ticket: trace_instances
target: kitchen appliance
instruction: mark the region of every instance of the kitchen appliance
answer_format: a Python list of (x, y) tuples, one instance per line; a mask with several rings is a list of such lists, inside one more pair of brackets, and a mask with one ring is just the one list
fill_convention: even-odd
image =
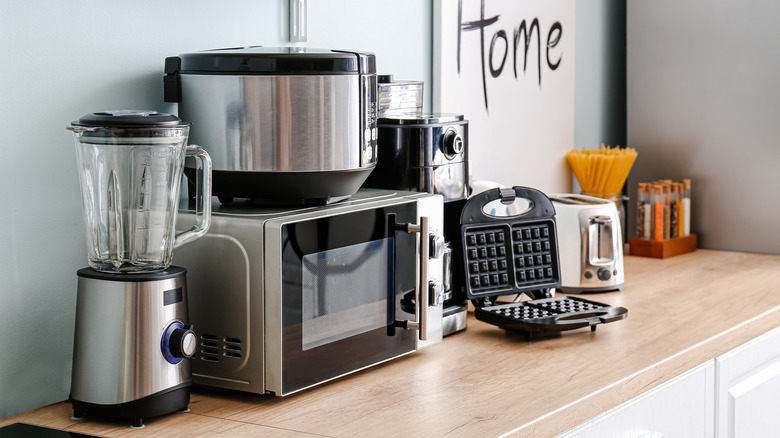
[[(561, 283), (555, 209), (550, 199), (540, 191), (525, 187), (491, 189), (477, 195), (466, 202), (461, 215), (461, 239), (458, 240), (463, 256), (457, 265), (467, 278), (466, 295), (475, 304), (475, 318), (509, 330), (524, 332), (528, 342), (535, 336), (586, 327), (595, 330), (597, 324), (613, 322), (626, 317), (626, 309), (567, 296), (552, 296), (552, 290), (560, 287)], [(520, 294), (529, 295), (533, 300), (499, 304), (498, 298), (509, 295), (516, 295), (518, 299)]]
[(213, 161), (213, 192), (222, 202), (229, 203), (235, 198), (248, 198), (267, 204), (325, 204), (348, 198), (359, 188), (374, 168), (376, 161), (377, 80), (374, 54), (369, 53), (296, 47), (271, 48), (255, 46), (193, 52), (167, 58), (165, 64), (165, 102), (179, 102), (179, 116), (193, 124), (191, 136), (194, 142), (204, 144)]
[(618, 291), (623, 289), (624, 283), (623, 256), (623, 240), (619, 213), (614, 202), (589, 196), (574, 194), (553, 194), (551, 199), (555, 208), (560, 242), (561, 284), (560, 290), (565, 293), (595, 292)]
[[(92, 415), (131, 419), (134, 427), (143, 427), (143, 419), (187, 408), (192, 376), (188, 357), (194, 353), (195, 335), (188, 323), (186, 269), (170, 266), (173, 249), (204, 234), (210, 225), (210, 158), (199, 146), (187, 146), (188, 125), (175, 116), (151, 111), (105, 111), (86, 115), (67, 127), (74, 135), (82, 196), (89, 267), (77, 271), (78, 283), (71, 394), (74, 416)], [(199, 166), (198, 200), (203, 207), (197, 213), (196, 226), (176, 236), (174, 227), (185, 155), (195, 157)]]
[(468, 198), (469, 161), (467, 144), (468, 140), (468, 124), (463, 115), (453, 114), (428, 114), (420, 115), (408, 114), (378, 119), (378, 136), (379, 154), (376, 168), (366, 182), (365, 187), (385, 188), (442, 194), (445, 202)]
[[(463, 115), (451, 114), (415, 114), (411, 113), (380, 118), (378, 122), (378, 139), (379, 157), (376, 168), (365, 183), (366, 187), (408, 190), (442, 195), (444, 199), (444, 240), (448, 242), (457, 237), (461, 209), (469, 191), (468, 122)], [(465, 297), (460, 291), (462, 282), (459, 277), (453, 277), (450, 266), (454, 251), (448, 243), (444, 256), (446, 299), (444, 309), (444, 334), (446, 335), (465, 329), (467, 321), (467, 307)]]
[[(262, 394), (287, 395), (442, 341), (442, 305), (443, 297), (441, 255), (442, 199), (438, 195), (362, 189), (349, 199), (326, 207), (264, 207), (243, 203), (215, 206), (211, 228), (204, 237), (176, 252), (177, 262), (190, 270), (190, 317), (196, 328), (198, 344), (192, 363), (195, 384)], [(180, 227), (194, 222), (194, 214), (182, 211), (179, 216)]]

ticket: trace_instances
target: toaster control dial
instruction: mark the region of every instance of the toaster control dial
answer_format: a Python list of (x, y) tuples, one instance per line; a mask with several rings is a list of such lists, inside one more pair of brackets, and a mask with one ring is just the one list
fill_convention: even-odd
[(445, 132), (443, 139), (442, 145), (443, 151), (447, 158), (451, 159), (463, 152), (463, 139), (455, 129), (451, 128)]
[(609, 280), (611, 278), (612, 274), (610, 270), (605, 268), (601, 268), (597, 271), (597, 275), (600, 280), (605, 281)]

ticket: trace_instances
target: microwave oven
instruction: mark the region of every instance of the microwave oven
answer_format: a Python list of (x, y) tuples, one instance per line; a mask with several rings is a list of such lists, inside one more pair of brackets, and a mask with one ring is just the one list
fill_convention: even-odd
[[(362, 189), (350, 199), (326, 206), (290, 208), (249, 207), (237, 205), (215, 205), (210, 229), (202, 238), (181, 247), (174, 254), (174, 263), (188, 270), (189, 315), (199, 344), (192, 360), (192, 380), (197, 385), (284, 396), (442, 341), (442, 303), (444, 299), (442, 264), (443, 199), (438, 195), (370, 189)], [(194, 212), (180, 211), (176, 227), (182, 229), (195, 222)]]

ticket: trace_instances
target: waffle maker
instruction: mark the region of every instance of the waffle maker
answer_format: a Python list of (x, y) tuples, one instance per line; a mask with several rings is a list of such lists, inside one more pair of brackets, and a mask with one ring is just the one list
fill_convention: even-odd
[[(454, 263), (466, 281), (466, 294), (475, 306), (475, 318), (504, 329), (523, 333), (527, 341), (537, 337), (585, 327), (595, 331), (597, 325), (621, 320), (627, 316), (627, 309), (570, 296), (553, 296), (551, 290), (561, 286), (555, 211), (550, 199), (540, 191), (525, 187), (491, 189), (467, 200), (461, 213), (460, 240), (462, 263)], [(532, 300), (519, 302), (498, 303), (499, 296), (527, 294)]]

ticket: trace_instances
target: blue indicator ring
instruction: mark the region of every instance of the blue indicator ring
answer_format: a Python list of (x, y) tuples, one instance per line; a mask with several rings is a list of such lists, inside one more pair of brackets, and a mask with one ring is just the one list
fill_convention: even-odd
[(167, 327), (162, 336), (161, 343), (161, 349), (163, 356), (167, 362), (175, 365), (181, 362), (183, 358), (173, 356), (170, 350), (170, 340), (171, 336), (175, 330), (184, 328), (184, 325), (178, 321), (174, 321)]

